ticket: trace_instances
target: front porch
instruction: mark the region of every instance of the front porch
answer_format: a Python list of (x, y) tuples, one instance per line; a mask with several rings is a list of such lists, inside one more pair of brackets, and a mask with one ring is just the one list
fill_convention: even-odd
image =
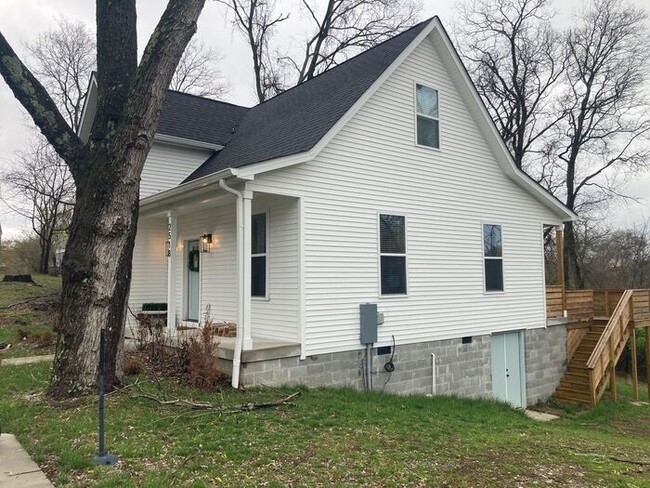
[[(613, 401), (617, 399), (615, 375), (615, 368), (625, 349), (626, 344), (630, 341), (632, 351), (636, 352), (636, 329), (645, 328), (646, 337), (650, 337), (650, 290), (645, 289), (635, 290), (610, 289), (606, 290), (569, 290), (558, 284), (557, 286), (546, 286), (546, 310), (547, 320), (565, 318), (567, 322), (567, 370), (554, 396), (559, 400), (590, 405), (595, 405), (603, 395), (608, 384)], [(638, 368), (636, 354), (632, 353), (631, 357), (633, 397), (638, 402)], [(646, 371), (650, 371), (650, 356), (646, 339)], [(648, 382), (648, 392), (650, 397), (650, 382)]]
[[(221, 358), (225, 364), (231, 363), (225, 372), (233, 374), (233, 384), (238, 382), (238, 371), (241, 363), (302, 355), (302, 335), (300, 326), (301, 300), (300, 199), (292, 196), (250, 191), (244, 181), (237, 185), (214, 185), (182, 199), (170, 199), (142, 207), (134, 253), (133, 277), (129, 303), (134, 317), (141, 313), (144, 304), (164, 305), (166, 309), (165, 333), (172, 340), (207, 323), (225, 327), (229, 333), (219, 338)], [(135, 324), (132, 319), (130, 330)]]

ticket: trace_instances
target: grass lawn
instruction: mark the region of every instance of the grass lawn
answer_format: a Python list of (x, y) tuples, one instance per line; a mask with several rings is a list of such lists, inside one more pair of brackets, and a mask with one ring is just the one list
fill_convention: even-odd
[(17, 335), (19, 330), (35, 334), (41, 334), (52, 331), (55, 316), (51, 310), (36, 310), (29, 306), (12, 309), (2, 308), (27, 299), (53, 295), (61, 289), (61, 278), (47, 275), (33, 275), (36, 285), (23, 283), (4, 283), (0, 281), (0, 342), (7, 342), (12, 343), (12, 347), (5, 351), (0, 352), (1, 357), (7, 358), (12, 357), (20, 357), (44, 354), (49, 354), (53, 352), (53, 346), (39, 347), (17, 340)]
[[(494, 401), (475, 401), (444, 397), (402, 397), (343, 390), (304, 390), (291, 406), (227, 415), (165, 407), (141, 397), (136, 387), (107, 397), (107, 447), (122, 458), (115, 467), (94, 467), (91, 460), (96, 450), (96, 403), (91, 399), (67, 406), (50, 402), (42, 395), (50, 374), (49, 364), (0, 367), (0, 420), (4, 431), (13, 432), (57, 485), (117, 487), (219, 486), (457, 486), (478, 487), (501, 486), (650, 486), (650, 466), (616, 461), (609, 457), (650, 462), (650, 407), (630, 405), (630, 386), (620, 383), (620, 403), (614, 404), (607, 399), (591, 410), (566, 409), (561, 419), (547, 423), (534, 422), (521, 413)], [(281, 398), (295, 390), (259, 389), (207, 394), (162, 380), (161, 391), (169, 398), (182, 398), (228, 405)], [(140, 386), (144, 392), (156, 393), (155, 381)], [(642, 390), (642, 400), (647, 400), (646, 389)]]

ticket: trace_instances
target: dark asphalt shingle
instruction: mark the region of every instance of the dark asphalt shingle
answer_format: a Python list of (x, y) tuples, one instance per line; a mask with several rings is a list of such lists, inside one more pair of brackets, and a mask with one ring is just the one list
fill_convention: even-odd
[(241, 106), (169, 90), (163, 103), (163, 107), (157, 133), (221, 145), (225, 145), (232, 136), (232, 132), (243, 116), (249, 109)]
[(369, 88), (431, 21), (427, 20), (323, 73), (316, 77), (247, 110), (243, 115), (225, 148), (214, 154), (183, 181), (188, 182), (227, 168), (235, 168), (308, 151), (318, 142)]

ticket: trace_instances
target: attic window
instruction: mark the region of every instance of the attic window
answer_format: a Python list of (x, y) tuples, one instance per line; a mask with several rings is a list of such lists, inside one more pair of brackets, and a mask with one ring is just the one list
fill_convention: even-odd
[(438, 91), (433, 89), (416, 83), (416, 105), (417, 145), (439, 149), (439, 120)]

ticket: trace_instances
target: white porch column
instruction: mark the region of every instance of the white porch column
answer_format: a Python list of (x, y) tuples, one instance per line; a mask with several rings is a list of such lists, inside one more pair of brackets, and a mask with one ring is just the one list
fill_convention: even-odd
[(167, 266), (168, 264), (167, 274), (167, 331), (169, 335), (175, 335), (176, 331), (176, 313), (175, 309), (176, 299), (176, 283), (175, 274), (176, 266), (177, 226), (177, 213), (174, 209), (167, 212), (167, 238), (168, 242), (167, 247)]
[(242, 288), (240, 288), (243, 295), (242, 303), (243, 309), (241, 315), (243, 320), (240, 326), (243, 340), (242, 346), (243, 350), (249, 350), (253, 348), (251, 317), (251, 259), (252, 233), (251, 228), (253, 191), (245, 189), (242, 192), (243, 199), (242, 219), (243, 221), (240, 227), (243, 231), (243, 251), (242, 282)]

